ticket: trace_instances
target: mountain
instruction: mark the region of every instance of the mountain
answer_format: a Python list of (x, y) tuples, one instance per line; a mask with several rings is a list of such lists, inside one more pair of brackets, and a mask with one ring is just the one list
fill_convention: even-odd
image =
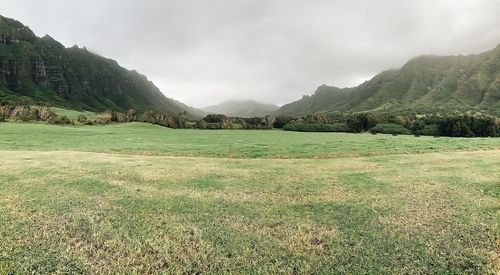
[(197, 118), (201, 118), (205, 117), (208, 113), (200, 109), (195, 108), (187, 105), (183, 103), (176, 100), (173, 101), (180, 106), (182, 108), (189, 114), (191, 115), (191, 117)]
[(216, 105), (203, 108), (202, 107), (202, 111), (209, 113), (213, 113), (222, 114), (233, 117), (242, 117), (246, 118), (255, 117), (260, 117), (268, 115), (272, 115), (279, 107), (275, 105), (269, 104), (265, 104), (250, 100), (251, 101), (229, 101)]
[(148, 110), (175, 114), (185, 111), (183, 105), (164, 96), (158, 88), (144, 76), (133, 70), (128, 70), (122, 67), (114, 60), (102, 57), (83, 48), (76, 47), (66, 48), (48, 35), (41, 38), (37, 37), (29, 28), (15, 20), (0, 16), (0, 101), (7, 102), (20, 102), (43, 105), (51, 105), (74, 109), (82, 109), (92, 111), (102, 111), (106, 110), (125, 111), (132, 108), (142, 112)]
[(384, 111), (399, 113), (406, 113), (410, 112), (423, 113), (435, 112), (444, 113), (455, 111), (482, 111), (496, 115), (500, 115), (500, 44), (495, 49), (481, 54), (462, 56), (443, 56), (427, 55), (418, 57), (407, 62), (401, 69), (382, 72), (370, 80), (356, 87), (350, 88), (340, 88), (323, 85), (319, 87), (313, 95), (304, 97), (299, 100), (283, 106), (278, 110), (277, 114), (298, 116), (310, 114), (320, 111), (335, 112)]

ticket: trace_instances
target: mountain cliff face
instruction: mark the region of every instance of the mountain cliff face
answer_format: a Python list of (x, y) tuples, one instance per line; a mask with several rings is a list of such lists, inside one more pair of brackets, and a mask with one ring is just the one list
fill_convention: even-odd
[(207, 113), (218, 114), (223, 114), (232, 117), (242, 117), (246, 118), (259, 117), (275, 114), (274, 113), (279, 107), (275, 105), (269, 104), (265, 104), (254, 101), (229, 101), (216, 105), (203, 108), (201, 109)]
[(458, 56), (423, 56), (410, 60), (401, 69), (383, 72), (366, 82), (354, 88), (340, 88), (323, 85), (311, 96), (304, 96), (301, 100), (285, 105), (278, 110), (277, 114), (296, 115), (308, 115), (319, 111), (340, 112), (363, 111), (386, 111), (404, 113), (411, 112), (424, 113), (435, 112), (446, 113), (454, 111), (482, 111), (492, 114), (500, 115), (500, 45), (494, 49), (478, 55)]
[(180, 105), (173, 100), (165, 97), (156, 86), (144, 76), (134, 71), (127, 70), (120, 66), (116, 61), (102, 57), (83, 48), (74, 47), (66, 48), (49, 36), (39, 38), (28, 28), (18, 21), (0, 16), (0, 101), (15, 102), (26, 102), (31, 104), (52, 105), (75, 109), (84, 109), (94, 111), (112, 110), (119, 111), (125, 111), (132, 108), (141, 111), (149, 110), (174, 114), (185, 111)]

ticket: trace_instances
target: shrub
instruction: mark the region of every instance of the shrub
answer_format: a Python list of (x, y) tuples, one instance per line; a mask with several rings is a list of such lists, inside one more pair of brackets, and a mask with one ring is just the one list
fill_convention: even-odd
[(286, 124), (290, 123), (293, 119), (292, 117), (288, 116), (277, 116), (274, 121), (273, 126), (275, 128), (283, 128)]
[(196, 123), (196, 128), (201, 129), (206, 129), (207, 127), (207, 123), (203, 120), (201, 120)]
[(96, 117), (95, 123), (101, 125), (110, 124), (112, 121), (112, 115), (108, 112), (104, 112), (100, 114)]
[(31, 107), (27, 105), (18, 105), (20, 106), (15, 106), (11, 113), (10, 118), (15, 120), (28, 121), (33, 120), (32, 114)]
[(197, 127), (197, 122), (191, 121), (186, 121), (185, 128), (188, 129), (196, 129)]
[(418, 119), (414, 119), (410, 124), (410, 130), (412, 134), (416, 135), (420, 135), (425, 127), (425, 123), (422, 120)]
[(454, 117), (449, 117), (439, 122), (439, 127), (440, 133), (445, 136), (460, 137), (472, 137), (475, 135), (469, 127), (470, 123), (470, 116), (452, 116)]
[(488, 137), (495, 137), (500, 135), (500, 121), (498, 118), (489, 116), (479, 115), (481, 116), (475, 116), (471, 119), (469, 127), (474, 132), (475, 136)]
[[(272, 129), (273, 127), (273, 123), (275, 122), (274, 118), (270, 116), (266, 116), (266, 117), (243, 118), (243, 121), (240, 121), (240, 123), (244, 129)], [(233, 118), (231, 123), (238, 123), (239, 118)]]
[(327, 113), (325, 112), (318, 112), (307, 116), (303, 118), (305, 122), (312, 124), (322, 124), (320, 123), (327, 124), (331, 124), (335, 123), (335, 119)]
[(139, 120), (143, 122), (149, 123), (153, 123), (153, 116), (152, 112), (146, 111), (140, 116)]
[(231, 128), (232, 120), (231, 118), (221, 114), (210, 114), (203, 118), (203, 119), (207, 124), (206, 130), (207, 129), (227, 129)]
[(87, 118), (84, 114), (80, 114), (78, 117), (77, 121), (80, 123), (87, 123)]
[(123, 113), (115, 112), (114, 113), (113, 119), (116, 119), (113, 121), (120, 123), (129, 122), (127, 115)]
[(370, 131), (372, 133), (393, 134), (391, 135), (405, 134), (409, 134), (409, 131), (404, 126), (395, 124), (377, 124), (377, 125), (371, 128)]
[(242, 129), (244, 128), (242, 124), (238, 123), (232, 123), (231, 125), (231, 129)]
[(441, 134), (440, 135), (439, 125), (435, 124), (431, 124), (429, 125), (425, 125), (421, 132), (421, 135), (432, 136), (440, 136)]
[(347, 119), (347, 124), (348, 126), (351, 130), (352, 131), (357, 133), (366, 131), (372, 128), (376, 123), (377, 121), (376, 116), (370, 113), (353, 113), (355, 114), (350, 114)]
[(10, 105), (0, 105), (0, 115), (1, 115), (6, 119), (10, 117), (11, 113), (14, 108), (14, 106)]
[(206, 123), (206, 129), (211, 129), (213, 130), (218, 129), (222, 129), (221, 127), (221, 123)]
[(46, 106), (42, 106), (39, 111), (39, 115), (41, 120), (43, 121), (47, 121), (57, 116), (57, 114), (52, 111), (47, 107)]
[(137, 111), (134, 109), (129, 109), (127, 113), (127, 118), (129, 122), (137, 121), (139, 117)]
[(344, 123), (335, 123), (331, 124), (317, 123), (312, 124), (301, 122), (294, 122), (286, 124), (283, 128), (285, 130), (291, 131), (310, 132), (350, 132), (350, 130), (348, 126)]
[(57, 117), (53, 117), (47, 121), (51, 124), (60, 125), (68, 125), (72, 123), (66, 116), (55, 116)]

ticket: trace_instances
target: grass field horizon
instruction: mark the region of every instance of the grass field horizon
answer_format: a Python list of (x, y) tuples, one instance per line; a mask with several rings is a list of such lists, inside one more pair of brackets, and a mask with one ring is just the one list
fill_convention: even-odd
[(239, 158), (311, 158), (356, 157), (395, 154), (409, 154), (430, 152), (491, 150), (500, 148), (500, 138), (460, 138), (401, 135), (397, 136), (378, 134), (332, 133), (292, 132), (280, 130), (220, 130), (174, 129), (140, 122), (114, 124), (103, 126), (89, 126), (85, 125), (69, 126), (50, 125), (43, 123), (0, 123), (0, 148), (10, 150), (61, 150), (153, 155), (216, 157)]
[(249, 130), (175, 130), (147, 124), (133, 123), (102, 126), (59, 126), (10, 122), (0, 124), (0, 267), (0, 273), (198, 273), (436, 273), (500, 273), (499, 239), (500, 181), (500, 138), (444, 138), (337, 133), (306, 133), (271, 130), (265, 131)]

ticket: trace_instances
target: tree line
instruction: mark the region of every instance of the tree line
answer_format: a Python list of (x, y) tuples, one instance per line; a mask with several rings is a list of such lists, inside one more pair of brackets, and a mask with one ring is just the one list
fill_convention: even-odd
[(92, 119), (87, 118), (84, 114), (80, 114), (77, 119), (71, 120), (66, 116), (57, 114), (45, 106), (16, 105), (10, 104), (0, 104), (0, 121), (10, 120), (27, 122), (40, 121), (51, 124), (68, 125), (72, 124), (89, 125), (103, 125), (115, 123), (140, 122), (147, 123), (173, 128), (188, 128), (211, 129), (273, 129), (274, 118), (270, 116), (250, 118), (230, 117), (223, 115), (214, 114), (208, 115), (204, 118), (199, 120), (195, 120), (189, 117), (187, 112), (182, 112), (175, 115), (168, 113), (162, 113), (150, 111), (141, 112), (131, 109), (126, 113), (107, 110), (98, 114)]
[(172, 128), (225, 129), (282, 129), (290, 131), (317, 132), (348, 132), (359, 133), (366, 132), (398, 135), (403, 134), (461, 137), (495, 137), (500, 136), (500, 118), (484, 114), (436, 114), (418, 115), (414, 114), (403, 116), (386, 113), (372, 113), (368, 112), (356, 113), (334, 114), (323, 112), (301, 117), (278, 116), (274, 117), (270, 116), (249, 118), (231, 117), (220, 114), (210, 114), (199, 120), (191, 119), (185, 111), (175, 115), (148, 111), (140, 113), (133, 109), (125, 113), (112, 111), (107, 111), (100, 113), (93, 119), (89, 119), (81, 113), (74, 122), (65, 116), (60, 116), (44, 106), (15, 105), (4, 104), (0, 106), (0, 122), (6, 119), (24, 121), (42, 121), (52, 124), (64, 125), (71, 124), (102, 125), (113, 123), (141, 122), (154, 124)]
[(350, 113), (338, 115), (334, 115), (326, 113), (318, 113), (299, 118), (283, 117), (277, 117), (276, 120), (283, 129), (294, 131), (313, 131), (350, 132), (359, 133), (364, 132), (392, 134), (394, 135), (405, 134), (439, 136), (464, 137), (495, 137), (500, 136), (500, 119), (496, 117), (484, 114), (464, 114), (460, 113), (454, 114), (437, 114), (396, 116), (388, 113), (367, 113)]

